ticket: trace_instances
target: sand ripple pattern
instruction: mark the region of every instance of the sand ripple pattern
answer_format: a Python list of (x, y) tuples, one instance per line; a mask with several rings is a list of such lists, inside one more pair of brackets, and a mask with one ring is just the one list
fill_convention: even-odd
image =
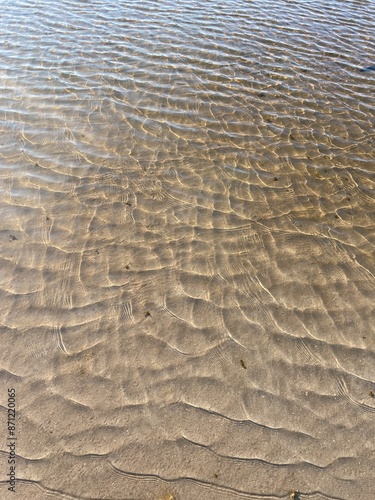
[[(0, 180), (1, 420), (6, 421), (6, 387), (16, 387), (18, 404), (17, 498), (35, 500), (60, 499), (163, 500), (289, 499), (328, 500), (374, 499), (375, 371), (375, 256), (374, 71), (358, 71), (375, 63), (374, 1), (238, 1), (47, 1), (15, 0), (2, 5), (0, 63)], [(1, 442), (0, 497), (7, 498), (5, 440)]]

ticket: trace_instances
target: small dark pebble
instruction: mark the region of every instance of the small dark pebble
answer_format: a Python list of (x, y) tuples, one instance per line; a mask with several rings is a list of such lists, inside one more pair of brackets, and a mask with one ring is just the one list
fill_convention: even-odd
[(365, 68), (361, 68), (360, 71), (363, 72), (371, 71), (375, 71), (375, 65), (370, 65), (372, 66), (369, 66)]

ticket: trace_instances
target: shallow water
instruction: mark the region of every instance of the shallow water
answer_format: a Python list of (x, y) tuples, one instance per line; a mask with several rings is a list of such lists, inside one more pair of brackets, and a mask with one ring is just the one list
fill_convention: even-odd
[[(374, 1), (180, 1), (13, 1), (1, 4), (0, 93), (0, 172), (1, 402), (2, 422), (6, 422), (7, 388), (17, 389), (17, 499), (170, 499), (288, 499), (294, 490), (301, 499), (373, 499), (375, 408), (375, 261), (374, 72), (360, 70), (375, 64)], [(8, 499), (6, 435), (1, 431), (1, 496)]]

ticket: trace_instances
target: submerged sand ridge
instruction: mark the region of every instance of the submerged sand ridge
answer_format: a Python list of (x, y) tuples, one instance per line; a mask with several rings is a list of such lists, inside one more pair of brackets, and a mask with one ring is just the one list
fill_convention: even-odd
[(16, 391), (16, 493), (8, 491), (9, 428), (1, 435), (1, 497), (23, 499), (277, 499), (372, 499), (375, 401), (374, 356), (374, 173), (372, 72), (357, 71), (371, 64), (369, 21), (373, 2), (351, 2), (350, 19), (346, 4), (236, 2), (182, 5), (101, 1), (90, 4), (64, 2), (54, 6), (16, 1), (7, 10), (1, 24), (8, 41), (1, 54), (0, 139), (1, 226), (0, 241), (2, 422), (7, 422), (10, 388)]

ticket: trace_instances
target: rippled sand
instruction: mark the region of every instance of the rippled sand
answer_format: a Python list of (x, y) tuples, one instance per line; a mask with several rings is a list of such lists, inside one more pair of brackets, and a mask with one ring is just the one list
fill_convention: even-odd
[[(202, 500), (249, 499), (370, 500), (374, 499), (375, 435), (375, 250), (374, 87), (375, 71), (359, 71), (375, 63), (373, 16), (375, 1), (336, 2), (232, 1), (187, 2), (151, 1), (36, 2), (15, 0), (1, 14), (3, 41), (0, 53), (0, 230), (1, 376), (0, 497), (23, 500)], [(16, 494), (8, 492), (7, 388), (16, 388), (17, 475)]]

